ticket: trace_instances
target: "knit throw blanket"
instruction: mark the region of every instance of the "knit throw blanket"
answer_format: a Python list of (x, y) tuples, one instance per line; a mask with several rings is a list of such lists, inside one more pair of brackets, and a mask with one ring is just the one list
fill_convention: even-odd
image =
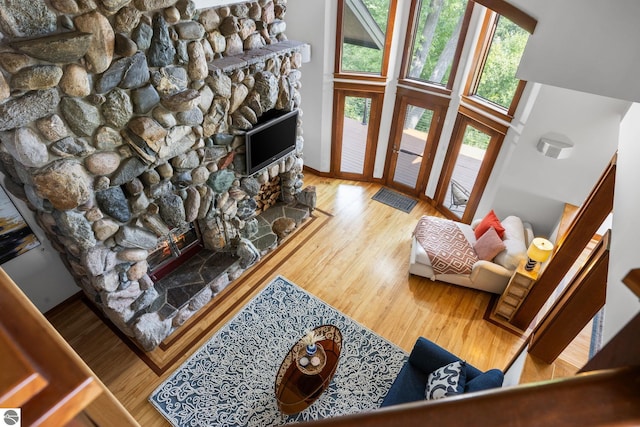
[(479, 260), (473, 248), (455, 222), (451, 220), (428, 216), (423, 216), (419, 221), (414, 231), (415, 238), (425, 250), (431, 262), (431, 266), (437, 275), (444, 274), (470, 274), (472, 270), (473, 265)]

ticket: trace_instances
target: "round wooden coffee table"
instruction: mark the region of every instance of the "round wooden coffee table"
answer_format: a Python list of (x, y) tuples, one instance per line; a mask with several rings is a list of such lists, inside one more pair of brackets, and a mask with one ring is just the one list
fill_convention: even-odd
[(322, 335), (326, 338), (318, 342), (325, 354), (324, 365), (320, 370), (305, 369), (299, 366), (299, 359), (305, 354), (305, 346), (300, 340), (293, 346), (283, 360), (276, 376), (275, 385), (275, 393), (280, 411), (286, 415), (296, 414), (310, 406), (328, 387), (336, 371), (342, 347), (342, 336), (338, 328), (332, 325), (322, 325), (313, 330), (317, 335)]

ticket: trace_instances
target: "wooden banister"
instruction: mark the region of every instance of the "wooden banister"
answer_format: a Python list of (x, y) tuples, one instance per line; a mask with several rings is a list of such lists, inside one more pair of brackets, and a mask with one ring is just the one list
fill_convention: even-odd
[(580, 209), (565, 236), (561, 236), (551, 260), (538, 279), (536, 283), (509, 322), (521, 330), (526, 330), (572, 266), (612, 210), (613, 206), (613, 197), (615, 184), (616, 156), (614, 157), (583, 205)]
[(640, 298), (640, 269), (633, 269), (624, 277), (623, 282), (636, 296)]
[(80, 415), (84, 415), (93, 425), (106, 426), (138, 426), (136, 421), (45, 318), (4, 271), (0, 269), (0, 368), (0, 406), (5, 407), (21, 407), (21, 426), (59, 426), (66, 425)]
[(328, 419), (300, 425), (319, 426), (361, 426), (382, 427), (424, 425), (435, 425), (443, 427), (466, 425), (481, 426), (573, 426), (640, 425), (640, 366), (577, 375), (572, 378), (491, 390), (446, 398), (438, 401), (426, 401), (396, 406), (362, 414)]

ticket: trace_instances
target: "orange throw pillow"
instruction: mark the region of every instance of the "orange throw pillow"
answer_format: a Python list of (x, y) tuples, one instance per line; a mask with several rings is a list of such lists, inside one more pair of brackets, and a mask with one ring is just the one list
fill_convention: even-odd
[(505, 229), (500, 222), (500, 221), (492, 209), (483, 219), (474, 230), (475, 235), (478, 240), (489, 228), (493, 227), (501, 239), (503, 238)]

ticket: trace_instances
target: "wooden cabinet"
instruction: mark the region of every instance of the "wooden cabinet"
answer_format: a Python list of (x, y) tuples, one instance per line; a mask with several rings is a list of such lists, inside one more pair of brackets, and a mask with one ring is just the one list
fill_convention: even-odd
[(61, 426), (69, 424), (99, 426), (137, 426), (138, 424), (90, 369), (20, 290), (4, 271), (0, 269), (0, 408), (21, 408), (21, 426)]
[(509, 321), (517, 311), (521, 304), (528, 294), (537, 278), (540, 266), (538, 263), (532, 271), (525, 270), (524, 266), (527, 262), (523, 260), (515, 271), (508, 284), (495, 307), (494, 314), (497, 318)]

